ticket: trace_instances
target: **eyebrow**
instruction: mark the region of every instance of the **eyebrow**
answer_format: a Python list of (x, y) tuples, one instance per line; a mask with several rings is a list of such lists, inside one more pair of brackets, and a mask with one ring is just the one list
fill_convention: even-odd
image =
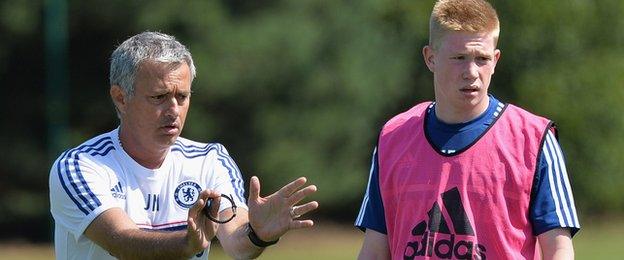
[(168, 94), (172, 92), (167, 89), (156, 89), (149, 92), (153, 93), (151, 94), (161, 95)]
[(492, 57), (493, 55), (493, 53), (490, 53), (478, 50), (472, 50), (470, 51), (460, 51), (455, 53), (454, 55), (470, 55), (483, 56)]

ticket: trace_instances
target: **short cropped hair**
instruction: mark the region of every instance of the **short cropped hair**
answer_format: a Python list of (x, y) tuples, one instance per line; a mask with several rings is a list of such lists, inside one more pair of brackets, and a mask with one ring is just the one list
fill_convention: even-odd
[(500, 32), (500, 26), (498, 16), (491, 4), (484, 0), (439, 0), (436, 3), (431, 14), (429, 28), (430, 26), (429, 45), (436, 49), (445, 33), (455, 31), (477, 33), (494, 33), (495, 46)]
[(134, 85), (137, 71), (143, 62), (150, 61), (160, 62), (174, 64), (180, 64), (184, 62), (189, 66), (191, 74), (191, 83), (195, 77), (196, 71), (192, 57), (188, 49), (182, 44), (175, 39), (175, 37), (163, 33), (146, 31), (131, 37), (118, 46), (111, 56), (110, 72), (109, 81), (111, 86), (116, 85), (120, 86), (126, 95), (133, 96), (134, 92)]

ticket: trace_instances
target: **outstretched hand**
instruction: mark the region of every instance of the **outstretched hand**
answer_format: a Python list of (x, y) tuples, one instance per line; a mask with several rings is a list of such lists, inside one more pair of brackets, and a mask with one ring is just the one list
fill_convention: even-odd
[(289, 230), (310, 227), (314, 224), (312, 220), (300, 220), (297, 218), (319, 207), (316, 201), (309, 202), (302, 205), (294, 206), (300, 201), (317, 190), (316, 185), (310, 185), (304, 188), (301, 188), (307, 181), (305, 177), (301, 177), (286, 185), (276, 192), (266, 197), (260, 197), (260, 183), (258, 178), (255, 176), (251, 178), (250, 184), (248, 205), (249, 209), (249, 220), (250, 224), (259, 238), (265, 241), (275, 241)]
[[(190, 252), (192, 254), (196, 253), (210, 246), (210, 242), (214, 237), (217, 231), (218, 224), (207, 218), (202, 211), (206, 205), (208, 199), (213, 197), (213, 203), (220, 203), (220, 193), (210, 190), (203, 190), (200, 194), (198, 199), (194, 205), (188, 210), (187, 229), (187, 239)], [(213, 216), (218, 214), (218, 206), (210, 208), (215, 212), (210, 212)]]

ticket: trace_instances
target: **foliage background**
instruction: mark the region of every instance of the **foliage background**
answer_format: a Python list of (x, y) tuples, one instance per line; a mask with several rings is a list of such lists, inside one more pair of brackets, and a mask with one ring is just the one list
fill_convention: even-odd
[[(0, 4), (0, 76), (2, 114), (0, 141), (4, 148), (0, 160), (0, 240), (50, 241), (53, 225), (49, 212), (48, 183), (49, 166), (62, 151), (98, 134), (116, 128), (117, 120), (108, 96), (108, 57), (116, 46), (130, 36), (145, 30), (160, 31), (174, 35), (191, 49), (198, 69), (191, 109), (183, 136), (200, 141), (224, 143), (248, 180), (253, 175), (260, 176), (266, 194), (297, 176), (307, 176), (320, 190), (314, 197), (322, 205), (314, 217), (350, 224), (357, 214), (368, 176), (369, 158), (379, 130), (385, 120), (419, 102), (432, 99), (432, 76), (422, 62), (421, 49), (427, 42), (429, 14), (434, 1), (384, 0), (322, 0), (120, 1), (67, 1), (67, 93), (46, 94), (46, 72), (62, 64), (46, 65), (45, 25), (47, 8), (54, 1), (2, 0)], [(623, 184), (624, 117), (620, 112), (624, 107), (624, 18), (624, 2), (618, 0), (492, 1), (499, 13), (502, 29), (499, 45), (502, 55), (490, 91), (499, 98), (555, 120), (558, 125), (581, 220), (587, 217), (621, 216), (624, 210)], [(50, 136), (50, 129), (61, 129), (68, 127), (58, 136)], [(61, 107), (48, 106), (56, 99)]]

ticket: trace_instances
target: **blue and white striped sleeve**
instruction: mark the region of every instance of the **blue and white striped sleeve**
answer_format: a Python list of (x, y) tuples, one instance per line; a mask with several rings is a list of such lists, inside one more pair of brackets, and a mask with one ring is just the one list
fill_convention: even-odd
[(93, 144), (85, 145), (67, 151), (56, 160), (51, 169), (49, 178), (50, 198), (50, 210), (55, 221), (56, 225), (61, 225), (71, 231), (76, 241), (80, 238), (87, 227), (97, 216), (106, 210), (118, 206), (111, 193), (109, 185), (110, 181), (105, 173), (98, 168), (95, 163), (88, 159), (89, 156), (106, 154), (114, 149), (112, 142), (104, 138)]
[(541, 151), (538, 165), (539, 169), (536, 174), (533, 187), (530, 216), (533, 226), (533, 231), (536, 236), (552, 229), (562, 227), (569, 228), (573, 236), (580, 228), (574, 200), (562, 151), (552, 131), (549, 131), (546, 135)]
[[(212, 188), (223, 194), (230, 194), (237, 206), (237, 207), (247, 209), (247, 204), (244, 195), (244, 183), (241, 172), (237, 165), (224, 146), (220, 144), (213, 145), (216, 155), (213, 166), (216, 182)], [(220, 211), (230, 207), (229, 202), (222, 200), (223, 202), (220, 207)]]
[(387, 231), (384, 214), (384, 210), (379, 186), (378, 163), (377, 148), (375, 148), (372, 157), (368, 183), (362, 204), (354, 225), (362, 230), (371, 229), (386, 235)]

